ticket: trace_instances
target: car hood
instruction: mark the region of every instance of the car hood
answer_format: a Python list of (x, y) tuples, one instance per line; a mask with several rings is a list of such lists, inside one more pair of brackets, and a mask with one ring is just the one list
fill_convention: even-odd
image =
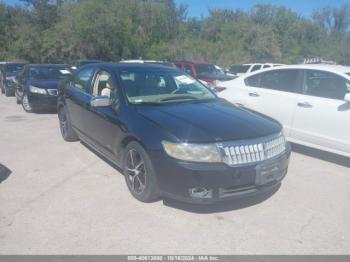
[(224, 100), (219, 99), (213, 102), (191, 103), (152, 106), (142, 106), (138, 109), (138, 113), (147, 119), (166, 131), (171, 135), (184, 142), (214, 142), (238, 140), (266, 136), (281, 131), (281, 126), (278, 122), (257, 113), (244, 109), (236, 107)]
[(48, 89), (57, 89), (60, 82), (60, 80), (30, 80), (28, 84), (39, 88)]

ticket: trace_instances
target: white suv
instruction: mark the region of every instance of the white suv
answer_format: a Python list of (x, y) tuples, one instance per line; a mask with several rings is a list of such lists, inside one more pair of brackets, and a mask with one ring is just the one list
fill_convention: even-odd
[(267, 115), (280, 121), (284, 126), (286, 135), (289, 141), (343, 155), (350, 157), (350, 67), (325, 65), (296, 65), (294, 66), (283, 66), (254, 73), (220, 84), (227, 89), (219, 94), (220, 96), (235, 104), (249, 108)]

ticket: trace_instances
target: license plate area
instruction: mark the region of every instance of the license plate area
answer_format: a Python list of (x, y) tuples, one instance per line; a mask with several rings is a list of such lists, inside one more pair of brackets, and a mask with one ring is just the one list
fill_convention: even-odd
[(265, 164), (261, 164), (256, 167), (256, 175), (255, 184), (258, 185), (264, 185), (280, 179), (282, 175), (282, 171), (281, 166), (279, 161), (274, 162)]

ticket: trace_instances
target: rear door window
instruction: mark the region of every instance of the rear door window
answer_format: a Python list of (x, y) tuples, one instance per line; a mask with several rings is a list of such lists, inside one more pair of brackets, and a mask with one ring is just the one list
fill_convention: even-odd
[(254, 65), (252, 69), (251, 68), (251, 72), (257, 71), (261, 69), (262, 66), (260, 65)]

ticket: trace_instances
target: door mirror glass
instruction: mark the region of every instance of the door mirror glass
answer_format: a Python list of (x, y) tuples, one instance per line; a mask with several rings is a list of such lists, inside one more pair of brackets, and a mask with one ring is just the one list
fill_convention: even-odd
[(345, 96), (344, 101), (345, 99), (345, 101), (350, 103), (350, 93), (347, 93)]
[(90, 102), (91, 107), (106, 107), (111, 105), (111, 101), (109, 97), (107, 96), (96, 96), (98, 97), (93, 97)]

